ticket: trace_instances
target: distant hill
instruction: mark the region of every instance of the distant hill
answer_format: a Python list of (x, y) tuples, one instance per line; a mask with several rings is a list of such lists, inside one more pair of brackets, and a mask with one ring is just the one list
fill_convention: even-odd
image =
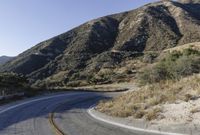
[[(168, 1), (166, 0), (154, 3), (151, 3), (137, 9), (130, 11), (103, 17), (87, 22), (67, 32), (42, 42), (19, 55), (11, 61), (0, 67), (0, 71), (11, 71), (23, 74), (30, 78), (31, 82), (36, 85), (49, 86), (70, 86), (83, 85), (91, 83), (101, 83), (99, 82), (108, 83), (111, 79), (107, 77), (109, 74), (116, 75), (117, 73), (112, 73), (114, 68), (125, 65), (127, 59), (133, 59), (147, 52), (152, 51), (160, 52), (163, 50), (193, 42), (200, 42), (200, 0), (190, 0)], [(117, 77), (119, 78), (123, 78), (123, 73)], [(85, 82), (82, 84), (76, 82)]]
[(5, 63), (12, 59), (13, 57), (4, 56), (0, 56), (0, 65)]

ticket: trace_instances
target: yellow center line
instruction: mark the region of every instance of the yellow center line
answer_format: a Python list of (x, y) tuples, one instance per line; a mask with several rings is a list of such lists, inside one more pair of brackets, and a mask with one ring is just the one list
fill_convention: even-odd
[(55, 133), (57, 135), (66, 135), (56, 124), (54, 120), (54, 112), (50, 113), (49, 114), (49, 118), (48, 116), (49, 122), (50, 124), (52, 129)]

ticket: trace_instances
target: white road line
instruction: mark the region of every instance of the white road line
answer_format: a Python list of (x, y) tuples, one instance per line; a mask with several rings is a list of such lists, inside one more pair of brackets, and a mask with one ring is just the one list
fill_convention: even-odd
[(69, 94), (62, 94), (51, 96), (41, 98), (35, 99), (28, 101), (15, 105), (12, 106), (2, 110), (1, 112), (0, 110), (0, 114), (4, 113), (11, 110), (24, 105), (34, 102), (45, 100), (54, 98), (59, 97), (65, 96), (80, 95), (80, 92), (79, 94), (77, 93), (73, 93)]
[(106, 123), (120, 127), (136, 131), (138, 131), (150, 133), (162, 135), (185, 135), (187, 134), (183, 134), (175, 133), (165, 132), (154, 130), (145, 129), (136, 127), (130, 126), (123, 124), (119, 123), (104, 119), (94, 114), (92, 111), (94, 108), (95, 107), (90, 107), (87, 111), (89, 115), (93, 117), (93, 118)]

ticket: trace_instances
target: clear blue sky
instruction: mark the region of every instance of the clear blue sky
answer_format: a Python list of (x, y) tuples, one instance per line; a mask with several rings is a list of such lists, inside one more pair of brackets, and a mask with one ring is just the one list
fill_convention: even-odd
[(42, 41), (62, 33), (67, 31), (83, 23), (92, 19), (111, 14), (129, 10), (134, 9), (147, 3), (156, 1), (158, 0), (1, 0), (0, 5), (0, 56), (3, 55), (14, 56), (33, 46)]

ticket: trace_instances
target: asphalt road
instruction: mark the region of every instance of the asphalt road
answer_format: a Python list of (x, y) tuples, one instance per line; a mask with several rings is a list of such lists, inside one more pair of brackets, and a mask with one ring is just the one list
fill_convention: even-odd
[(49, 113), (55, 110), (55, 121), (58, 126), (68, 135), (151, 135), (151, 134), (132, 131), (125, 129), (117, 127), (101, 122), (94, 119), (88, 115), (87, 110), (90, 106), (94, 104), (99, 100), (103, 98), (108, 98), (109, 95), (94, 93), (84, 93), (78, 92), (80, 93), (70, 93), (59, 95), (55, 97), (49, 97), (46, 99), (37, 100), (39, 99), (34, 99), (35, 101), (26, 103), (27, 101), (22, 102), (24, 105), (13, 104), (15, 105), (9, 105), (4, 107), (3, 111), (0, 111), (0, 135), (55, 135), (50, 125), (48, 118)]

